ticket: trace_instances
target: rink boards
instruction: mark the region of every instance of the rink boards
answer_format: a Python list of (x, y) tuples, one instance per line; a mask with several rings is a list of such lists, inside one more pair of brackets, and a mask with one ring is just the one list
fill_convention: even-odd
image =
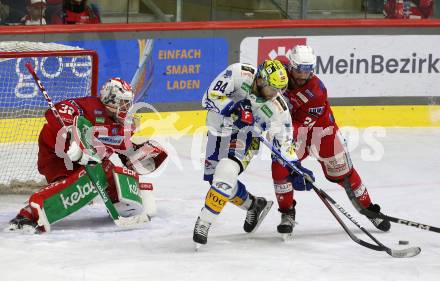
[[(363, 128), (374, 126), (387, 127), (435, 127), (440, 126), (440, 105), (416, 105), (412, 106), (406, 105), (398, 106), (336, 106), (332, 107), (339, 127), (348, 126)], [(136, 135), (142, 136), (189, 135), (205, 131), (205, 125), (206, 111), (202, 110), (196, 110), (192, 111), (161, 112), (155, 113), (139, 113), (138, 115), (141, 119), (141, 129)], [(38, 138), (38, 134), (44, 123), (44, 118), (19, 118), (17, 119), (0, 119), (0, 143), (12, 143), (35, 142)], [(14, 133), (11, 135), (11, 128), (14, 128)]]

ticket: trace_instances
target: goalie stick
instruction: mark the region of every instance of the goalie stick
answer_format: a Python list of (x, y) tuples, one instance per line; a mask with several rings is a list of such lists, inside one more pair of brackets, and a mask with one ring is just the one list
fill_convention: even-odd
[[(373, 250), (380, 251), (384, 251), (391, 256), (397, 258), (413, 257), (419, 254), (421, 251), (421, 247), (414, 247), (398, 250), (392, 249), (386, 246), (378, 240), (355, 220), (353, 216), (351, 215), (331, 197), (321, 189), (315, 186), (312, 180), (295, 166), (285, 159), (277, 149), (267, 140), (260, 134), (259, 137), (260, 141), (264, 143), (274, 154), (295, 172), (305, 177), (305, 179), (311, 184), (314, 191), (329, 210), (351, 239), (358, 244)], [(371, 239), (376, 243), (376, 245), (365, 241), (357, 237), (346, 225), (331, 206), (332, 205), (360, 229)]]
[[(127, 227), (144, 222), (148, 222), (149, 218), (141, 215), (129, 217), (121, 217), (109, 198), (105, 189), (106, 182), (96, 176), (94, 171), (97, 169), (103, 170), (101, 163), (97, 163), (93, 165), (85, 164), (85, 169), (95, 188), (102, 199), (106, 207), (108, 212), (114, 221), (116, 225), (123, 227)], [(25, 68), (26, 67), (36, 83), (39, 89), (42, 93), (45, 99), (48, 104), (50, 109), (57, 120), (62, 127), (66, 127), (61, 117), (56, 109), (54, 104), (41, 81), (37, 75), (31, 63), (30, 62), (25, 64)], [(77, 120), (75, 117), (75, 122)]]
[[(360, 213), (368, 217), (373, 218), (377, 218), (387, 220), (394, 223), (401, 224), (418, 228), (424, 230), (440, 233), (440, 228), (416, 222), (386, 215), (381, 213), (376, 213), (369, 210), (358, 204), (360, 209)], [(350, 186), (350, 182), (349, 184), (347, 176), (344, 180), (344, 189), (351, 201), (356, 200), (355, 197), (354, 193), (351, 189)]]

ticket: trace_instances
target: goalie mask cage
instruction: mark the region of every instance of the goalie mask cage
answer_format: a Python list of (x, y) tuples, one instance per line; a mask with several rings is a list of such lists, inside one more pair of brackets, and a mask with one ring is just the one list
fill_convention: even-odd
[(39, 133), (45, 121), (44, 112), (48, 109), (48, 105), (32, 77), (24, 65), (30, 61), (54, 103), (65, 99), (97, 95), (98, 57), (96, 52), (75, 47), (53, 43), (21, 42), (0, 42), (0, 193), (13, 193), (28, 192), (45, 184), (44, 177), (38, 173), (37, 166), (38, 140)]

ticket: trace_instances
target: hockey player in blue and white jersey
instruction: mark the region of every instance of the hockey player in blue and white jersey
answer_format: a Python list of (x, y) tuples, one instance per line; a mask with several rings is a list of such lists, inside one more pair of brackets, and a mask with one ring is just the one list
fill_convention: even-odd
[(250, 194), (238, 177), (246, 168), (254, 155), (258, 152), (260, 143), (258, 134), (267, 130), (267, 136), (286, 158), (294, 163), (298, 160), (295, 154), (292, 139), (292, 124), (287, 105), (282, 96), (283, 91), (287, 88), (288, 76), (283, 66), (278, 60), (267, 60), (256, 68), (249, 64), (237, 63), (230, 65), (215, 78), (203, 96), (202, 106), (208, 110), (206, 124), (208, 128), (204, 176), (204, 180), (209, 182), (210, 186), (205, 199), (205, 204), (198, 217), (194, 228), (193, 239), (197, 247), (201, 244), (206, 244), (209, 229), (228, 201), (247, 212), (243, 227), (245, 232), (249, 233), (256, 230), (272, 206), (274, 202)]

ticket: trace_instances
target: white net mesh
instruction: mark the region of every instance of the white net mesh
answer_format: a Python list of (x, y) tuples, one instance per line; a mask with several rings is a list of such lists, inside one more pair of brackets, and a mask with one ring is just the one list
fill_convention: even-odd
[[(22, 42), (0, 42), (0, 175), (0, 193), (9, 192), (18, 186), (43, 185), (43, 178), (38, 172), (36, 167), (37, 155), (37, 142), (39, 133), (44, 123), (43, 114), (49, 108), (46, 102), (25, 66), (26, 62), (31, 62), (36, 72), (52, 99), (54, 103), (65, 99), (92, 95), (92, 77), (97, 70), (92, 70), (93, 56), (79, 48), (52, 43)], [(54, 54), (59, 50), (67, 51), (62, 54)]]
[(5, 42), (0, 42), (0, 52), (20, 52), (43, 51), (49, 51), (70, 50), (82, 50), (81, 48), (54, 43), (31, 42), (27, 41), (9, 41)]

